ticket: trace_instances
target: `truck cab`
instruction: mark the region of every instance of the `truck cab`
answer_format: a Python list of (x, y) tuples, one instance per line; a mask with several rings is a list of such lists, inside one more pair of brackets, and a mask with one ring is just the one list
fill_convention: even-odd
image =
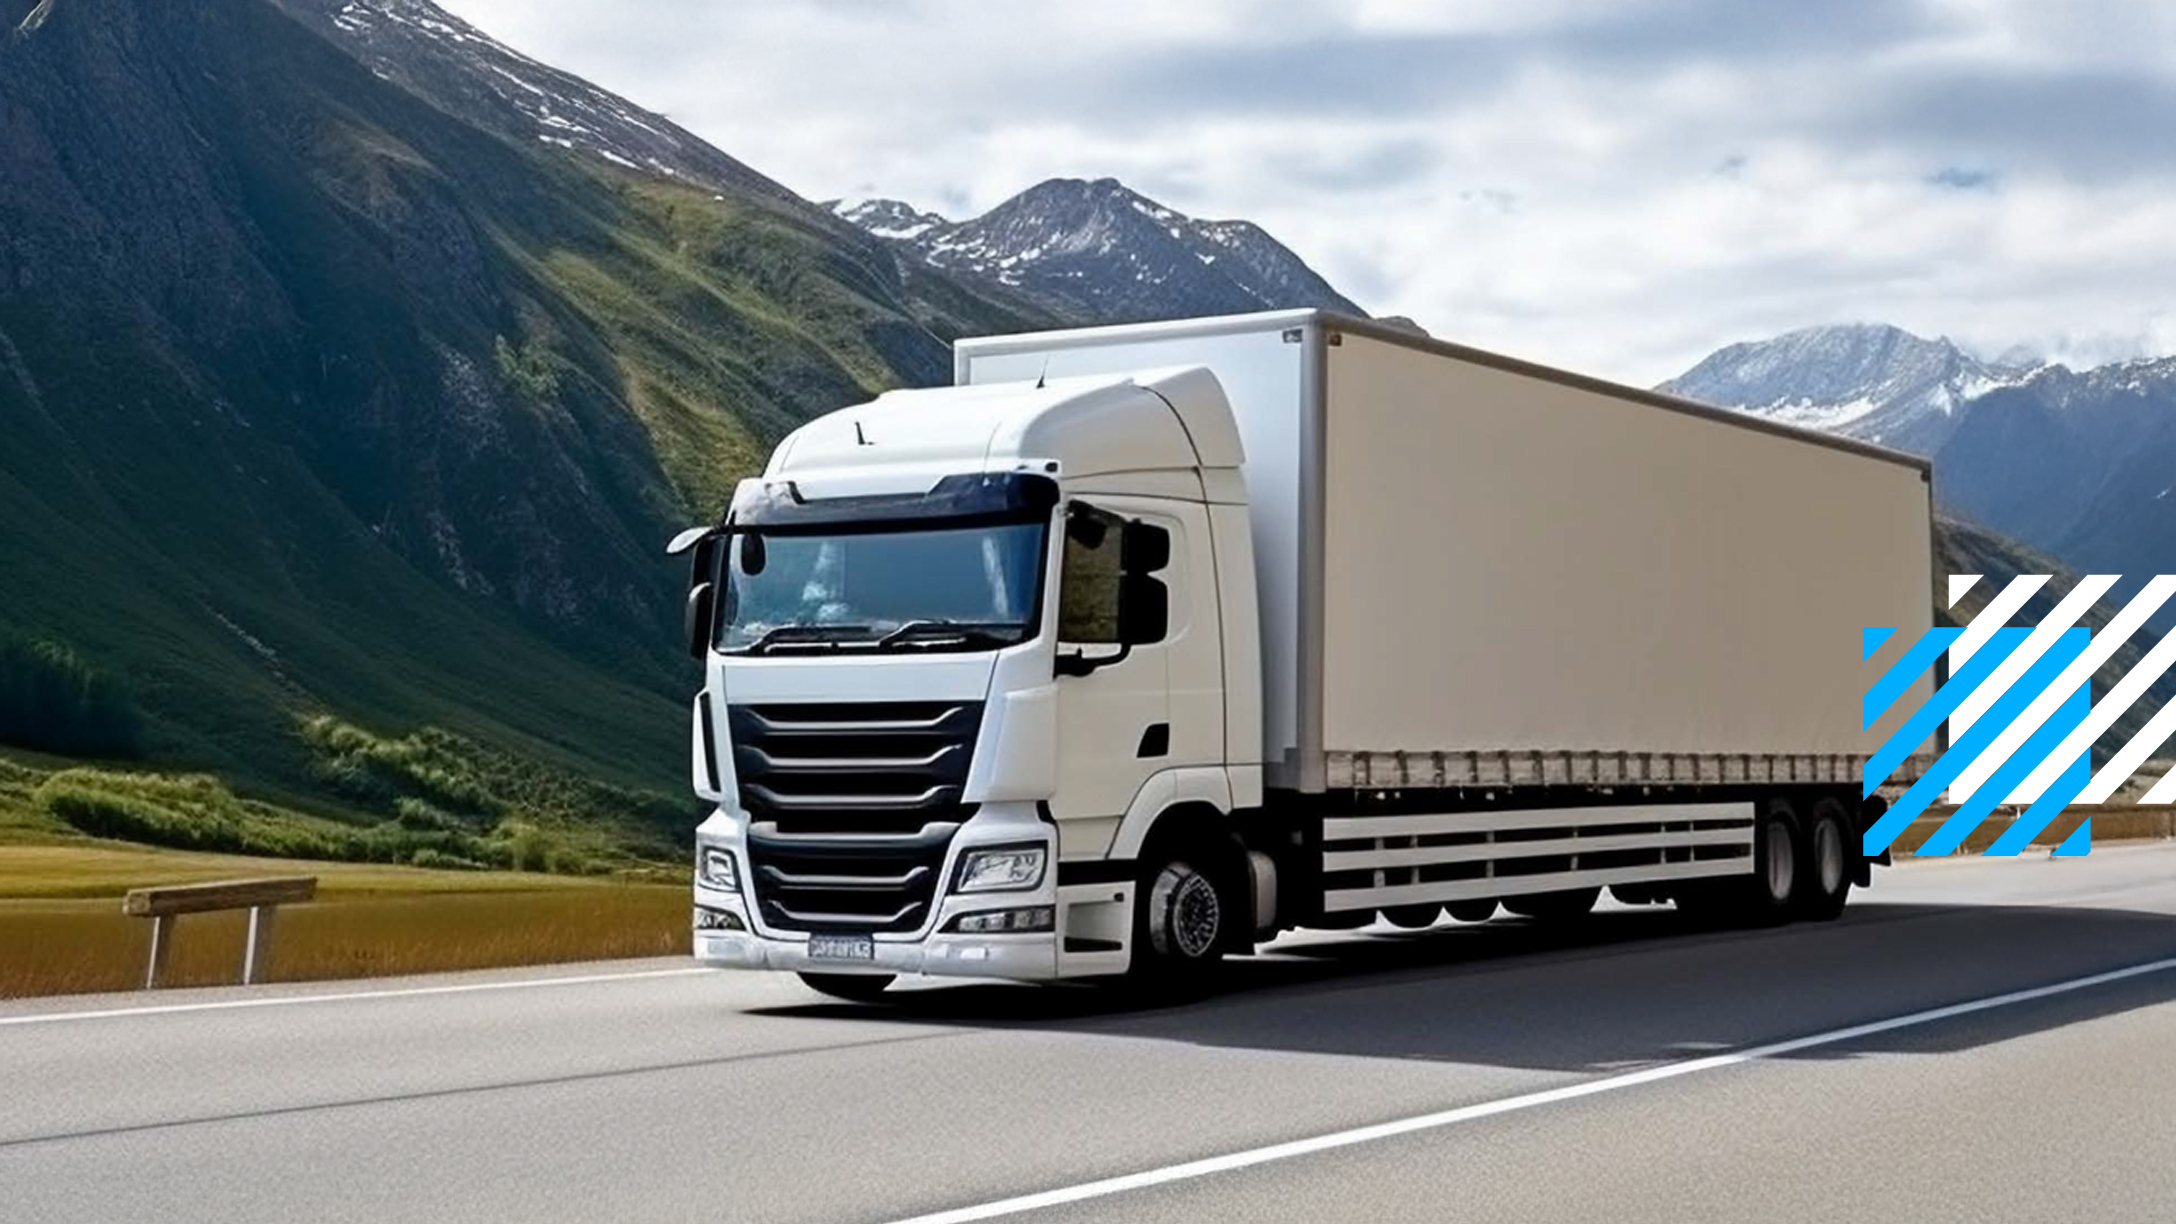
[[(1209, 814), (1260, 806), (1262, 783), (1255, 587), (1238, 430), (1220, 384), (1205, 368), (893, 392), (813, 421), (783, 440), (763, 476), (741, 482), (723, 522), (678, 543), (694, 553), (687, 628), (706, 678), (692, 717), (694, 788), (713, 808), (698, 830), (695, 956), (712, 965), (796, 970), (833, 994), (864, 995), (900, 974), (969, 974), (1032, 980), (1127, 970), (1137, 929), (1163, 944), (1236, 941), (1252, 894), (1246, 855), (1233, 841), (1216, 847), (1191, 874), (1167, 882), (1134, 878), (1140, 844), (1167, 811), (1192, 805)], [(1163, 921), (1137, 923), (1135, 892), (1164, 884)]]

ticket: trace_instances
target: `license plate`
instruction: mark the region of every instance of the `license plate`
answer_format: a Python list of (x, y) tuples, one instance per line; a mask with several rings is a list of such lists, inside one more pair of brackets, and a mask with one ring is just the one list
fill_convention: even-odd
[(854, 961), (871, 961), (874, 957), (873, 937), (863, 935), (811, 934), (808, 945), (808, 956), (813, 960)]

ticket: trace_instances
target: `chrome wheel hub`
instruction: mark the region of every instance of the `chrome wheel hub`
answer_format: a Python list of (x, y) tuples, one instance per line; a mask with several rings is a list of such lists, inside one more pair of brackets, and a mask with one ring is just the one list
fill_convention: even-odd
[(1197, 873), (1189, 873), (1177, 882), (1171, 893), (1167, 913), (1171, 949), (1187, 959), (1196, 959), (1206, 956), (1214, 949), (1221, 924), (1221, 905), (1215, 888), (1208, 878)]

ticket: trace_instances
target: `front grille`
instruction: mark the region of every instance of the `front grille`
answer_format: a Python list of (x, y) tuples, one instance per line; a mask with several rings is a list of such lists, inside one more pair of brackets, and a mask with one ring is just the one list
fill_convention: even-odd
[(981, 718), (980, 701), (733, 705), (727, 710), (741, 804), (750, 816), (749, 848), (753, 894), (767, 924), (782, 930), (904, 931), (917, 928), (928, 918), (951, 837), (974, 810), (961, 799)]
[(926, 921), (939, 885), (947, 848), (958, 826), (952, 823), (934, 823), (910, 837), (780, 837), (761, 824), (751, 826), (747, 841), (754, 895), (766, 924), (779, 930), (891, 932), (916, 930)]
[(782, 834), (825, 833), (911, 834), (930, 822), (965, 820), (961, 800), (981, 716), (981, 702), (890, 702), (845, 704), (731, 705), (728, 723), (742, 805), (754, 821), (774, 823)]

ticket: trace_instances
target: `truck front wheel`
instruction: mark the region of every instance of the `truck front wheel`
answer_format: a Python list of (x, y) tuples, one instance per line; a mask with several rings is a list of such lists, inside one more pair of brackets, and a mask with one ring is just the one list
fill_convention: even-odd
[(1148, 856), (1141, 880), (1132, 963), (1136, 977), (1172, 982), (1199, 980), (1188, 975), (1215, 966), (1247, 921), (1228, 872), (1221, 871), (1222, 859), (1210, 845), (1197, 843), (1179, 845), (1164, 854)]

